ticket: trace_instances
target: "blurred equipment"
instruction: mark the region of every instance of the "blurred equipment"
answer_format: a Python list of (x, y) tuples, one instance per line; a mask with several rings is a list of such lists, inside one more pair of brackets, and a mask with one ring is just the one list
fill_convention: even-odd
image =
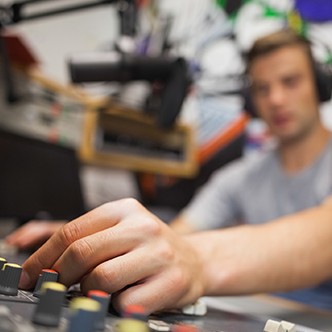
[(136, 32), (137, 18), (137, 9), (136, 0), (83, 0), (79, 3), (76, 1), (60, 0), (56, 1), (46, 0), (16, 0), (0, 5), (0, 51), (1, 63), (3, 75), (3, 79), (5, 83), (5, 100), (9, 103), (13, 103), (17, 101), (19, 97), (15, 90), (12, 75), (9, 64), (12, 60), (9, 55), (3, 34), (6, 33), (6, 27), (22, 22), (60, 14), (66, 14), (74, 11), (81, 10), (103, 5), (118, 4), (118, 12), (120, 19), (120, 34), (123, 36), (131, 36)]
[[(53, 15), (62, 14), (101, 5), (116, 4), (118, 11), (120, 28), (119, 37), (114, 46), (115, 50), (106, 54), (86, 55), (75, 56), (71, 59), (69, 64), (71, 76), (74, 83), (91, 82), (108, 82), (115, 81), (123, 83), (138, 80), (144, 80), (158, 84), (158, 89), (152, 89), (152, 93), (146, 104), (146, 112), (156, 114), (156, 124), (165, 128), (171, 127), (180, 111), (182, 104), (187, 93), (190, 82), (186, 61), (182, 58), (168, 57), (162, 55), (154, 57), (134, 54), (134, 38), (136, 34), (139, 1), (133, 0), (86, 0), (76, 4), (69, 1), (60, 1), (40, 0), (23, 0), (15, 1), (7, 6), (0, 6), (0, 31), (3, 35), (4, 27), (24, 21), (36, 19)], [(11, 103), (17, 101), (18, 97), (16, 93), (8, 64), (9, 60), (8, 52), (2, 36), (0, 42), (0, 50), (2, 59), (7, 102)], [(39, 6), (42, 1), (44, 6)]]
[[(99, 107), (93, 106), (91, 112), (87, 112), (81, 149), (81, 157), (84, 162), (104, 166), (112, 166), (130, 169), (136, 171), (146, 171), (158, 174), (178, 176), (187, 178), (195, 176), (197, 169), (197, 162), (195, 153), (194, 134), (190, 126), (177, 124), (176, 120), (181, 110), (189, 89), (191, 82), (187, 61), (183, 58), (169, 55), (164, 47), (158, 54), (147, 54), (143, 51), (139, 52), (135, 46), (137, 11), (139, 1), (128, 1), (126, 6), (120, 0), (119, 4), (120, 26), (120, 35), (112, 50), (101, 52), (77, 54), (71, 56), (68, 63), (72, 82), (76, 84), (81, 83), (108, 82), (117, 83), (120, 87), (120, 91), (125, 90), (127, 84), (134, 82), (149, 84), (148, 92), (143, 98), (143, 103), (138, 106), (128, 106), (125, 98), (120, 98), (116, 95), (112, 95), (107, 103), (101, 103)], [(163, 44), (167, 44), (167, 33), (163, 39)]]
[(197, 169), (197, 161), (194, 140), (194, 133), (191, 127), (187, 125), (176, 124), (170, 129), (158, 128), (150, 116), (140, 113), (135, 110), (122, 107), (118, 104), (105, 105), (101, 108), (94, 108), (87, 112), (83, 132), (83, 138), (80, 153), (81, 160), (89, 164), (104, 166), (112, 166), (136, 171), (151, 172), (154, 174), (159, 174), (177, 176), (186, 178), (195, 176)]
[[(17, 23), (22, 21), (29, 20), (37, 19), (43, 17), (66, 13), (78, 10), (91, 8), (96, 6), (110, 4), (121, 1), (115, 0), (84, 0), (77, 4), (77, 2), (74, 4), (69, 1), (59, 0), (55, 3), (54, 1), (50, 0), (16, 0), (18, 1), (13, 1), (8, 5), (0, 8), (6, 16), (6, 23), (9, 24)], [(124, 0), (123, 3), (132, 3), (132, 0)], [(44, 3), (41, 8), (40, 3)]]
[(57, 219), (70, 219), (78, 216), (85, 212), (85, 207), (79, 175), (79, 163), (74, 150), (64, 147), (25, 137), (2, 130), (0, 130), (0, 153), (1, 157), (0, 170), (0, 218), (13, 218), (21, 222), (36, 218)]
[(142, 55), (126, 54), (115, 52), (106, 52), (94, 54), (82, 54), (74, 56), (70, 59), (69, 64), (70, 73), (73, 83), (96, 82), (110, 82), (114, 81), (122, 83), (133, 81), (147, 81), (151, 83), (158, 84), (158, 91), (152, 90), (152, 94), (148, 97), (145, 112), (155, 116), (157, 125), (163, 128), (170, 128), (174, 123), (180, 111), (189, 88), (190, 80), (186, 61), (182, 58), (177, 58), (169, 56), (164, 56), (154, 57)]
[[(18, 59), (18, 64), (23, 66), (29, 79), (52, 93), (73, 97), (85, 106), (83, 133), (78, 143), (76, 137), (64, 143), (79, 149), (81, 161), (96, 165), (121, 167), (137, 171), (147, 171), (162, 174), (189, 177), (194, 175), (197, 167), (195, 157), (193, 130), (188, 126), (175, 124), (175, 119), (179, 113), (190, 83), (187, 63), (183, 58), (164, 55), (152, 56), (135, 53), (135, 39), (137, 28), (137, 13), (142, 3), (136, 0), (80, 1), (51, 1), (32, 0), (28, 1), (14, 1), (6, 6), (0, 6), (0, 13), (3, 47), (2, 52), (3, 58), (8, 60), (3, 65), (6, 69), (6, 100), (13, 105), (6, 105), (9, 110), (21, 103), (16, 103), (17, 99), (26, 98), (12, 82), (15, 71), (9, 72), (8, 62), (15, 63), (17, 46), (26, 50), (24, 43), (19, 43), (9, 35), (6, 26), (25, 20), (30, 20), (52, 15), (65, 13), (98, 5), (116, 4), (119, 17), (119, 36), (111, 50), (96, 54), (92, 57), (86, 54), (73, 56), (70, 62), (70, 70), (74, 83), (93, 82), (115, 82), (122, 84), (141, 80), (151, 85), (151, 93), (139, 108), (124, 106), (116, 97), (106, 98), (92, 97), (78, 88), (61, 86), (43, 76), (35, 67), (37, 60)], [(46, 135), (47, 140), (51, 139), (53, 143), (63, 144), (61, 132), (54, 130), (56, 125), (52, 115), (43, 117), (43, 129), (45, 121), (56, 137)], [(69, 111), (60, 114), (77, 115), (81, 112)], [(45, 138), (45, 130), (40, 137)], [(38, 130), (33, 126), (32, 131)]]

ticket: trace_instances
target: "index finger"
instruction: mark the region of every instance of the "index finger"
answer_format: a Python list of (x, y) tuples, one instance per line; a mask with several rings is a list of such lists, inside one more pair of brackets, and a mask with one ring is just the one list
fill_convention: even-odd
[(58, 231), (38, 250), (31, 256), (27, 260), (22, 267), (23, 269), (19, 286), (20, 288), (27, 289), (33, 287), (41, 270), (45, 268), (51, 268), (53, 265), (64, 252), (70, 244), (79, 239), (113, 226), (136, 209), (143, 208), (135, 199), (124, 199), (123, 200), (107, 203), (93, 210), (70, 222), (65, 225)]

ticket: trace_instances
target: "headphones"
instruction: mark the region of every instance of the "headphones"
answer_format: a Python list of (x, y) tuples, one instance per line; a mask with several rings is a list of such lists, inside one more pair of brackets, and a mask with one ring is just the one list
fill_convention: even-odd
[[(332, 70), (328, 65), (315, 62), (313, 66), (314, 77), (315, 79), (315, 84), (317, 88), (317, 92), (318, 96), (320, 102), (325, 102), (330, 100), (332, 96)], [(242, 95), (244, 99), (244, 110), (250, 115), (254, 117), (258, 116), (256, 111), (254, 105), (251, 95), (250, 87), (246, 86), (242, 91)]]

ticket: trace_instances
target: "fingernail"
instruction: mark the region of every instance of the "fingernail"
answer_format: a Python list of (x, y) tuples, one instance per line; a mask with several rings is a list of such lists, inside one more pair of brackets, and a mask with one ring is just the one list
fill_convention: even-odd
[(31, 279), (27, 272), (23, 270), (21, 274), (19, 285), (19, 288), (26, 289), (28, 289), (29, 288), (31, 283)]

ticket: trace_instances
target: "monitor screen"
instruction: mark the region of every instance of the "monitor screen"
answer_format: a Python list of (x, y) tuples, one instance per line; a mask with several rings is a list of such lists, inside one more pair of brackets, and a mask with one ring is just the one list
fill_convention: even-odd
[(85, 212), (84, 202), (80, 180), (79, 163), (75, 150), (65, 147), (22, 136), (2, 130), (0, 130), (0, 218), (15, 218), (22, 222), (35, 218), (64, 219), (69, 220)]

